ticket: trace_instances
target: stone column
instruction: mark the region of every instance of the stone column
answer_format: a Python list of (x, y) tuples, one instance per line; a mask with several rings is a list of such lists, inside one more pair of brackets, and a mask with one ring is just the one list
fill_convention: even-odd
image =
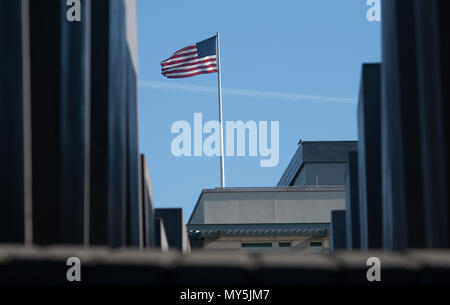
[(92, 1), (92, 17), (91, 98), (92, 102), (91, 113), (91, 157), (90, 214), (91, 218), (90, 235), (91, 243), (95, 245), (108, 245), (114, 247), (120, 247), (126, 245), (127, 177), (127, 133), (126, 129), (127, 107), (127, 46), (125, 38), (125, 8), (123, 0), (114, 1), (106, 0)]
[(139, 128), (138, 93), (138, 72), (137, 17), (137, 0), (125, 0), (126, 16), (126, 37), (127, 47), (126, 64), (127, 68), (126, 77), (126, 87), (127, 115), (126, 119), (127, 137), (127, 233), (127, 244), (134, 247), (143, 246), (141, 237), (142, 233), (141, 228), (141, 193), (140, 173)]
[(418, 71), (420, 130), (419, 137), (421, 141), (424, 201), (425, 207), (427, 247), (434, 248), (450, 248), (450, 233), (449, 180), (449, 140), (450, 92), (448, 86), (450, 78), (450, 22), (446, 14), (450, 8), (448, 1), (428, 0), (430, 1), (415, 1), (416, 37)]
[[(165, 227), (169, 248), (174, 249), (179, 249), (183, 254), (188, 254), (190, 250), (190, 244), (185, 223), (184, 218), (183, 210), (180, 208), (174, 208), (170, 209), (155, 209), (155, 217), (163, 220)], [(345, 225), (345, 218), (344, 220), (344, 227)]]
[(83, 243), (88, 244), (89, 234), (89, 197), (90, 125), (90, 66), (91, 0), (83, 0), (81, 4), (81, 21), (69, 22), (66, 17), (67, 6), (62, 6), (61, 19), (61, 95), (60, 120), (61, 183), (60, 202), (61, 206), (60, 213), (61, 220), (60, 227), (60, 242), (66, 244), (75, 243), (79, 244)]
[(348, 160), (346, 170), (346, 232), (347, 248), (351, 250), (360, 248), (360, 224), (359, 201), (358, 171), (358, 153), (355, 151), (348, 153)]
[(382, 149), (383, 245), (385, 249), (399, 250), (409, 248), (420, 248), (425, 247), (425, 213), (423, 197), (423, 191), (424, 181), (422, 173), (422, 148), (420, 119), (416, 37), (414, 12), (414, 2), (407, 0), (384, 1), (382, 6), (383, 14), (382, 30), (383, 34), (382, 96), (381, 119), (382, 124), (381, 145)]
[(336, 210), (331, 212), (330, 236), (330, 251), (333, 252), (337, 250), (343, 250), (347, 249), (346, 234), (346, 210)]
[(150, 248), (156, 246), (155, 219), (154, 203), (153, 194), (153, 188), (149, 170), (148, 167), (147, 162), (144, 155), (141, 155), (141, 160), (140, 164), (141, 168), (141, 185), (142, 197), (141, 202), (142, 206), (141, 209), (142, 213), (141, 217), (141, 221), (143, 224), (143, 246), (146, 248)]
[(0, 243), (32, 243), (32, 237), (31, 202), (32, 204), (31, 155), (30, 78), (29, 21), (28, 17), (29, 11), (28, 0), (1, 0), (0, 5), (0, 62), (0, 190), (1, 195), (0, 202)]
[(360, 227), (361, 249), (378, 249), (382, 248), (382, 213), (381, 162), (381, 64), (363, 64), (362, 71), (358, 109), (358, 169)]
[(33, 216), (34, 240), (37, 245), (64, 244), (82, 244), (87, 242), (87, 222), (89, 163), (90, 78), (90, 69), (90, 1), (81, 1), (80, 21), (69, 22), (66, 14), (69, 8), (65, 1), (57, 0), (30, 1), (31, 47), (31, 78), (32, 124), (33, 182)]

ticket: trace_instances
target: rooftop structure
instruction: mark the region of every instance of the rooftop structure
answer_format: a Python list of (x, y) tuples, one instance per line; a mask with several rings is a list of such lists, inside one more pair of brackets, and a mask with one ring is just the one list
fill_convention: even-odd
[(301, 141), (295, 154), (280, 180), (277, 186), (319, 186), (346, 185), (345, 172), (348, 152), (357, 150), (357, 141), (323, 141), (305, 142)]

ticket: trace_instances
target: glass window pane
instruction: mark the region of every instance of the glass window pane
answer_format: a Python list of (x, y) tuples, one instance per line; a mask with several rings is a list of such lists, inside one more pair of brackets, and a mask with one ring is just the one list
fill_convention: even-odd
[(272, 243), (242, 243), (242, 248), (272, 248)]
[(310, 247), (322, 247), (322, 242), (311, 242), (310, 245)]

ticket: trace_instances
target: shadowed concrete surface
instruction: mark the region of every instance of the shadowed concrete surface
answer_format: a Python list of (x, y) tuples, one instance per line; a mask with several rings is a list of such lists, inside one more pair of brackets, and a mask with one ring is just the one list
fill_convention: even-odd
[(366, 275), (368, 270), (367, 259), (371, 257), (379, 257), (381, 264), (381, 284), (450, 284), (450, 250), (413, 250), (405, 252), (375, 252), (357, 253), (339, 252), (326, 256), (316, 256), (288, 253), (252, 255), (237, 251), (233, 252), (195, 251), (188, 256), (183, 255), (179, 252), (162, 253), (158, 251), (112, 250), (105, 248), (58, 247), (40, 248), (28, 248), (13, 246), (1, 246), (0, 251), (0, 284), (67, 284), (66, 273), (69, 268), (66, 264), (68, 257), (78, 257), (81, 262), (81, 284), (162, 284), (185, 285), (250, 285), (323, 284), (369, 284)]
[(346, 231), (347, 247), (349, 250), (356, 249), (360, 249), (360, 223), (359, 200), (358, 170), (358, 152), (349, 152), (347, 167), (347, 174), (346, 197)]
[(330, 251), (335, 251), (341, 249), (347, 249), (347, 235), (346, 230), (347, 232), (346, 221), (346, 210), (336, 210), (331, 212), (330, 235)]
[[(7, 243), (22, 243), (31, 241), (31, 234), (26, 228), (25, 214), (28, 218), (29, 208), (31, 204), (31, 125), (30, 111), (31, 105), (29, 93), (30, 89), (29, 74), (29, 49), (27, 44), (29, 40), (28, 21), (28, 3), (19, 1), (0, 1), (0, 46), (9, 45), (0, 49), (0, 179), (1, 198), (0, 213), (0, 242)], [(6, 70), (9, 73), (1, 73)]]
[(382, 43), (383, 62), (381, 72), (381, 84), (382, 92), (381, 107), (382, 129), (381, 135), (382, 157), (382, 181), (383, 245), (384, 249), (399, 250), (410, 248), (424, 248), (426, 244), (425, 231), (425, 207), (423, 203), (423, 182), (421, 141), (417, 138), (421, 131), (419, 105), (419, 94), (416, 45), (414, 2), (410, 1), (383, 1), (383, 34)]
[(349, 176), (356, 175), (358, 187), (359, 203), (360, 223), (359, 221), (360, 237), (360, 247), (363, 249), (382, 249), (382, 204), (381, 173), (381, 70), (381, 64), (363, 64), (362, 68), (359, 100), (358, 107), (358, 158), (357, 162), (358, 166), (358, 173), (348, 173)]
[(421, 89), (419, 93), (419, 109), (421, 128), (423, 179), (424, 185), (423, 189), (425, 210), (425, 226), (427, 241), (427, 247), (440, 248), (448, 248), (450, 244), (450, 231), (449, 186), (449, 164), (448, 160), (449, 140), (449, 92), (450, 62), (449, 57), (450, 51), (449, 19), (446, 15), (450, 7), (449, 1), (421, 1), (415, 0), (416, 28), (416, 40), (418, 64), (418, 84)]

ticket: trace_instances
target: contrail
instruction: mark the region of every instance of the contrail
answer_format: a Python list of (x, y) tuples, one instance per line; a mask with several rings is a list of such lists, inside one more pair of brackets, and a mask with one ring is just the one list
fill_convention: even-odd
[[(228, 95), (243, 96), (265, 98), (280, 99), (302, 101), (324, 102), (339, 103), (348, 103), (352, 104), (356, 103), (356, 99), (349, 98), (331, 97), (297, 94), (274, 92), (266, 91), (250, 90), (226, 88), (222, 88), (223, 94)], [(139, 80), (139, 87), (148, 87), (156, 89), (177, 90), (182, 90), (190, 92), (217, 93), (217, 88), (215, 87), (191, 85), (153, 81)]]

